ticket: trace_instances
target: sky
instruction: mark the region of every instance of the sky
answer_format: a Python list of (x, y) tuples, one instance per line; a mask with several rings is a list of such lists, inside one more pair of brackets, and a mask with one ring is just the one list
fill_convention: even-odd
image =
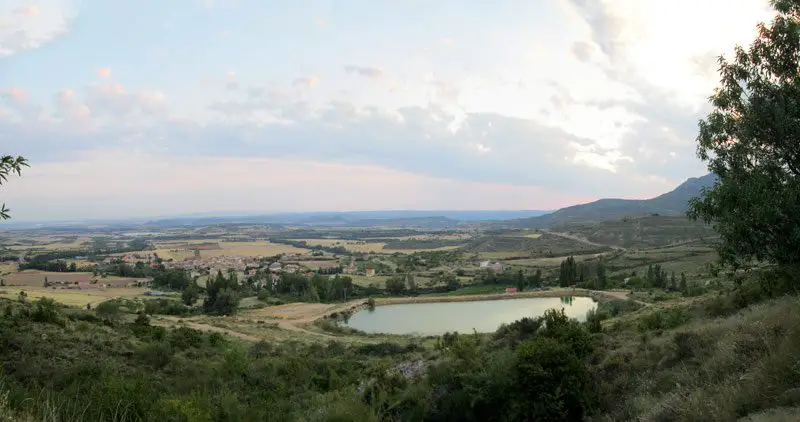
[(697, 122), (709, 112), (708, 99), (718, 82), (716, 58), (752, 41), (757, 23), (773, 17), (766, 0), (676, 0), (669, 2), (630, 0), (175, 0), (4, 0), (0, 6), (0, 154), (25, 155), (32, 167), (0, 188), (0, 202), (6, 202), (16, 220), (58, 220), (166, 215), (199, 212), (242, 212), (404, 209), (553, 209), (606, 197), (649, 198), (670, 190), (686, 179), (706, 174), (706, 166), (695, 157)]

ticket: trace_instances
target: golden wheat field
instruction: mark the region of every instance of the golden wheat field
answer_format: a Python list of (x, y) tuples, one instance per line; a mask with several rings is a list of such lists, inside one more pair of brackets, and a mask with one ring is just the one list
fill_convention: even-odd
[[(256, 242), (219, 242), (220, 249), (214, 249), (200, 250), (201, 258), (212, 258), (224, 256), (271, 256), (288, 253), (297, 254), (309, 253), (309, 249), (298, 248), (293, 246), (273, 243), (262, 241)], [(187, 249), (185, 242), (178, 247), (173, 247), (178, 245), (173, 242), (170, 249), (169, 244), (157, 244), (157, 250), (153, 251), (142, 251), (138, 254), (157, 253), (159, 257), (166, 260), (172, 259), (179, 261), (194, 256), (194, 251)]]
[(95, 305), (106, 300), (120, 297), (133, 298), (141, 297), (146, 298), (143, 293), (149, 289), (141, 288), (111, 288), (103, 290), (82, 290), (48, 289), (41, 287), (0, 287), (0, 297), (13, 300), (17, 299), (20, 291), (25, 291), (29, 301), (43, 297), (50, 298), (58, 302), (69, 306), (84, 307), (88, 304)]

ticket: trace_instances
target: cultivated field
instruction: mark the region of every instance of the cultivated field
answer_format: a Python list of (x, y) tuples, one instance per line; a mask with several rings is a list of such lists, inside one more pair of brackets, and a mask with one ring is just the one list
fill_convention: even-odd
[(304, 241), (310, 246), (341, 247), (343, 247), (349, 251), (363, 253), (379, 253), (383, 252), (383, 248), (386, 244), (382, 242), (372, 242), (356, 240), (330, 239), (297, 239), (300, 241)]
[(34, 250), (39, 251), (72, 250), (82, 249), (91, 239), (90, 237), (72, 236), (40, 236), (31, 238), (16, 238), (12, 237), (4, 241), (3, 245), (14, 251)]
[[(516, 259), (505, 261), (505, 264), (528, 267), (558, 267), (567, 257), (553, 257), (549, 258)], [(573, 255), (573, 258), (577, 261), (582, 261), (590, 259), (594, 259), (600, 256), (604, 256), (609, 254), (608, 252), (604, 253), (580, 255)]]
[(20, 272), (14, 272), (1, 276), (7, 286), (19, 286), (38, 287), (42, 286), (46, 277), (50, 283), (67, 282), (71, 283), (76, 282), (95, 280), (101, 283), (109, 284), (113, 287), (124, 287), (137, 279), (110, 276), (104, 278), (99, 276), (95, 277), (92, 273), (72, 272), (49, 272), (34, 270), (27, 270)]
[(50, 298), (60, 303), (71, 306), (80, 307), (84, 307), (88, 304), (95, 305), (106, 300), (120, 297), (133, 298), (149, 298), (143, 294), (149, 289), (141, 288), (112, 288), (101, 290), (82, 291), (58, 289), (48, 289), (41, 287), (0, 287), (0, 295), (5, 298), (15, 300), (18, 296), (20, 291), (25, 291), (29, 301), (44, 297)]
[[(288, 245), (272, 243), (265, 241), (259, 241), (257, 242), (219, 242), (219, 249), (209, 249), (200, 251), (201, 257), (206, 258), (211, 258), (225, 256), (271, 256), (288, 253), (297, 254), (309, 253), (309, 250)], [(157, 250), (153, 251), (141, 251), (140, 254), (157, 253), (160, 258), (168, 260), (169, 259), (180, 261), (194, 256), (194, 250), (187, 249), (187, 244), (183, 241), (182, 248), (169, 248), (170, 243), (162, 244), (156, 244)], [(175, 242), (171, 242), (171, 245), (175, 246)], [(192, 248), (190, 244), (188, 248)]]

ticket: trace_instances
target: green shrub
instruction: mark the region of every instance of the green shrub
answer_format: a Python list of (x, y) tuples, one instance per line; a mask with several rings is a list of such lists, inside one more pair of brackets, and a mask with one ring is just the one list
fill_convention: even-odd
[(602, 330), (602, 326), (603, 314), (598, 313), (596, 310), (589, 310), (586, 315), (586, 322), (585, 322), (587, 330), (591, 333), (600, 333)]
[(629, 299), (614, 299), (612, 300), (605, 300), (598, 303), (597, 312), (608, 317), (615, 317), (640, 310), (644, 305)]
[(63, 318), (59, 310), (59, 306), (53, 299), (41, 297), (34, 304), (34, 310), (31, 315), (32, 320), (37, 322), (53, 324), (63, 326), (64, 324)]
[(144, 312), (150, 315), (163, 315), (186, 316), (191, 314), (191, 309), (179, 301), (171, 299), (152, 299), (144, 301)]
[(586, 367), (568, 346), (554, 339), (542, 337), (520, 344), (516, 352), (517, 361), (515, 371), (514, 399), (510, 406), (511, 420), (581, 420), (591, 407), (590, 378)]
[(170, 345), (177, 350), (183, 350), (194, 347), (200, 347), (203, 343), (203, 333), (197, 330), (185, 327), (179, 327), (179, 328), (171, 331), (169, 337)]
[(680, 308), (676, 307), (672, 307), (670, 308), (656, 310), (641, 317), (639, 321), (639, 328), (641, 331), (664, 330), (675, 328), (686, 323), (691, 319), (690, 315)]

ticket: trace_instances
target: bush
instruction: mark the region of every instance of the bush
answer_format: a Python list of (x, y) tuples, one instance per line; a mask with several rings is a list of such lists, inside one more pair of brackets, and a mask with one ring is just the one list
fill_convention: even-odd
[(614, 300), (601, 301), (598, 305), (597, 312), (605, 317), (615, 317), (636, 311), (645, 306), (635, 301), (628, 299), (612, 299)]
[(144, 301), (144, 313), (151, 315), (163, 315), (186, 316), (191, 314), (191, 309), (180, 302), (176, 300), (168, 299), (153, 299)]
[(180, 327), (171, 332), (169, 338), (171, 346), (179, 350), (184, 350), (193, 347), (200, 347), (203, 343), (203, 333), (200, 331), (185, 327)]
[(582, 420), (591, 406), (590, 378), (586, 367), (568, 346), (551, 338), (539, 338), (520, 344), (516, 352), (517, 359), (514, 390), (516, 399), (511, 403), (511, 420)]
[(676, 307), (672, 308), (657, 310), (641, 317), (639, 327), (641, 331), (656, 330), (665, 330), (675, 328), (687, 322), (692, 318), (680, 308)]
[(587, 312), (586, 319), (586, 324), (587, 330), (591, 333), (600, 333), (602, 330), (602, 326), (603, 314), (598, 313), (596, 310), (591, 310)]
[(39, 298), (35, 303), (35, 309), (31, 315), (32, 320), (42, 323), (47, 323), (62, 326), (64, 325), (63, 318), (59, 310), (59, 306), (53, 299), (47, 298)]

